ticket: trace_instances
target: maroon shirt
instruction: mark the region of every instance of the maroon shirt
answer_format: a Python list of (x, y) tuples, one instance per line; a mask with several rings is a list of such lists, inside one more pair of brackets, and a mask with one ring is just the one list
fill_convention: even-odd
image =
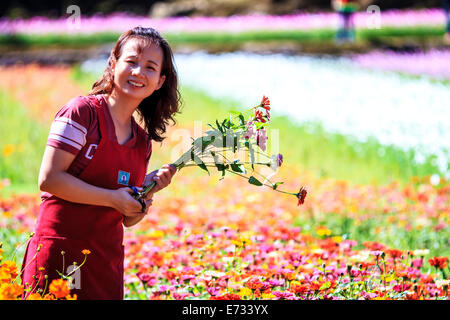
[[(76, 156), (69, 168), (67, 172), (75, 176), (79, 176), (86, 167), (94, 154), (101, 137), (98, 119), (97, 110), (87, 96), (79, 96), (72, 99), (58, 111), (51, 126), (47, 142), (47, 145), (70, 152)], [(98, 100), (106, 106), (104, 114), (109, 134), (111, 140), (117, 140), (115, 135), (114, 124), (104, 95), (97, 95)], [(142, 129), (132, 117), (132, 138), (123, 145), (132, 148), (136, 145), (137, 131)], [(152, 144), (151, 139), (148, 139), (147, 155), (146, 158), (148, 164), (152, 151)], [(42, 199), (47, 198), (49, 193), (44, 192), (40, 195)]]

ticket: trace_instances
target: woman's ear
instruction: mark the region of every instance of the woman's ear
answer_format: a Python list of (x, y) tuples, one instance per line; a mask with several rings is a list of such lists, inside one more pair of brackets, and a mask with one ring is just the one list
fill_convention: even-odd
[(166, 78), (166, 76), (165, 75), (161, 75), (159, 79), (158, 85), (156, 90), (160, 89), (164, 83), (164, 82)]

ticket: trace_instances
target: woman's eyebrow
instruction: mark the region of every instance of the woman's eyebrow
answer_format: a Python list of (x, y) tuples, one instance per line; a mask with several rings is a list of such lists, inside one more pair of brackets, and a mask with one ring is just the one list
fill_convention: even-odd
[[(127, 55), (125, 59), (132, 58), (138, 58), (138, 55), (134, 53), (129, 53), (131, 54)], [(158, 63), (152, 60), (148, 60), (146, 61), (156, 65), (157, 67), (158, 65)]]
[(156, 62), (152, 60), (148, 60), (146, 61), (154, 64), (157, 66), (158, 66), (158, 62), (157, 64)]

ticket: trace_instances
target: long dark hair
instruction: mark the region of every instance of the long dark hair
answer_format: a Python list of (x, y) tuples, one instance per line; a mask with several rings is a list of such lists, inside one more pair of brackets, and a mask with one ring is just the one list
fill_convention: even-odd
[(114, 86), (114, 75), (112, 67), (120, 57), (123, 45), (130, 39), (137, 39), (141, 41), (140, 46), (140, 50), (152, 43), (159, 46), (162, 50), (164, 56), (161, 71), (161, 75), (165, 75), (165, 81), (159, 90), (155, 90), (151, 95), (143, 100), (138, 106), (137, 111), (145, 125), (145, 129), (152, 140), (159, 142), (163, 141), (166, 128), (171, 120), (173, 124), (177, 123), (173, 117), (178, 112), (181, 105), (181, 100), (180, 93), (178, 89), (178, 79), (174, 64), (173, 52), (166, 40), (155, 29), (138, 26), (124, 33), (120, 36), (111, 53), (106, 67), (102, 77), (93, 84), (90, 95), (103, 94), (111, 94)]

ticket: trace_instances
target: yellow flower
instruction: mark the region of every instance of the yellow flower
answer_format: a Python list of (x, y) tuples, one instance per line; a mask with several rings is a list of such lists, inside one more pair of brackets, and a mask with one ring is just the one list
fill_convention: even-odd
[(68, 300), (77, 300), (77, 296), (76, 294), (70, 295), (70, 294), (66, 296), (65, 299)]
[(263, 293), (262, 296), (261, 296), (263, 300), (270, 300), (275, 298), (276, 296), (274, 294), (270, 293)]
[(252, 290), (246, 287), (244, 287), (240, 289), (239, 294), (242, 297), (250, 297), (252, 294)]
[(152, 239), (156, 239), (164, 237), (164, 232), (160, 230), (153, 230), (149, 232), (148, 237)]
[(8, 157), (11, 156), (12, 152), (13, 154), (15, 150), (15, 146), (12, 144), (9, 144), (5, 145), (2, 151), (4, 156), (4, 157)]
[(395, 276), (393, 275), (381, 275), (381, 279), (386, 282), (390, 282), (394, 280), (395, 280)]
[(5, 211), (1, 213), (3, 214), (2, 215), (6, 218), (11, 218), (13, 216), (13, 212), (9, 211)]
[(332, 239), (335, 243), (339, 243), (342, 242), (342, 237), (340, 236), (333, 236)]
[(332, 233), (332, 231), (326, 227), (324, 226), (320, 227), (319, 226), (316, 230), (317, 235), (320, 236), (330, 236)]

